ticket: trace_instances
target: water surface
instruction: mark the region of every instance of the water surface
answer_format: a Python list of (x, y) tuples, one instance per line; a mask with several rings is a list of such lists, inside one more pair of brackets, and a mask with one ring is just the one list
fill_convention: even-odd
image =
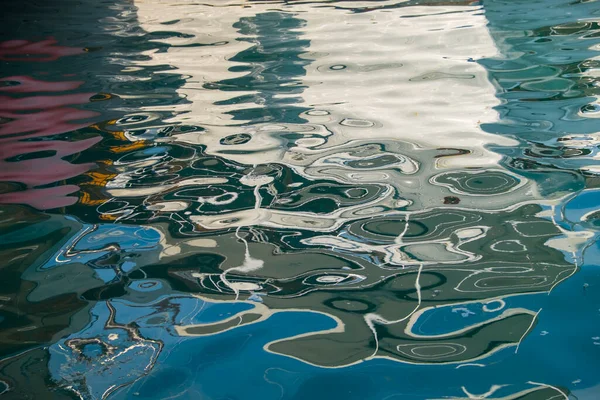
[(6, 398), (157, 399), (592, 399), (599, 397), (600, 323), (599, 229), (598, 98), (600, 67), (600, 6), (594, 1), (262, 1), (121, 0), (110, 2), (13, 2), (0, 29), (0, 253), (0, 390)]

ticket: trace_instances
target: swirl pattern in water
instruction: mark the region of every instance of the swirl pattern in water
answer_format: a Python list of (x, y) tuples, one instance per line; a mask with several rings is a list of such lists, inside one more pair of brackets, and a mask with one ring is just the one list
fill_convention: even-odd
[(593, 399), (600, 398), (600, 276), (598, 272), (600, 212), (599, 139), (600, 2), (563, 0), (377, 1), (120, 0), (106, 3), (67, 1), (55, 3), (14, 2), (0, 31), (0, 166), (0, 327), (0, 393), (8, 398), (111, 399)]

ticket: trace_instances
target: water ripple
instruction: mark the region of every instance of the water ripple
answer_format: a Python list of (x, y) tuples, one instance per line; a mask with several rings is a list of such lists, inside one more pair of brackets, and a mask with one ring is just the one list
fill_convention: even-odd
[[(593, 353), (596, 333), (597, 278), (586, 271), (595, 263), (598, 224), (597, 105), (599, 34), (596, 2), (404, 1), (203, 2), (150, 0), (68, 10), (66, 6), (26, 5), (12, 12), (12, 29), (1, 28), (0, 57), (7, 69), (0, 77), (0, 246), (2, 256), (0, 393), (43, 398), (246, 398), (310, 398), (566, 398), (598, 388)], [(22, 25), (55, 34), (53, 38), (34, 38)], [(557, 375), (555, 365), (578, 365)], [(247, 370), (248, 377), (232, 375), (232, 370)]]

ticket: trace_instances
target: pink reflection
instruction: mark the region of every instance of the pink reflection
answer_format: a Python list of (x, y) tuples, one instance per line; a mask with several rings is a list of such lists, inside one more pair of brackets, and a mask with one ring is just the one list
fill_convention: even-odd
[(12, 77), (1, 78), (0, 82), (13, 82), (17, 85), (5, 86), (0, 86), (0, 91), (16, 93), (39, 92), (54, 92), (72, 90), (76, 89), (84, 83), (82, 81), (47, 82), (24, 76), (10, 76)]
[(3, 111), (23, 111), (47, 109), (77, 104), (83, 104), (87, 102), (94, 93), (82, 93), (80, 94), (59, 95), (45, 96), (31, 96), (17, 99), (6, 96), (0, 96), (0, 109)]
[(57, 140), (51, 141), (30, 141), (26, 142), (22, 141), (18, 141), (12, 142), (11, 146), (6, 146), (0, 147), (0, 158), (5, 159), (13, 157), (22, 154), (47, 151), (51, 151), (56, 152), (56, 156), (61, 157), (78, 153), (89, 148), (101, 140), (100, 136), (94, 137), (74, 142), (62, 141)]
[(49, 209), (68, 206), (77, 202), (78, 197), (74, 196), (66, 196), (79, 190), (79, 187), (75, 185), (64, 185), (55, 187), (39, 189), (29, 189), (24, 191), (2, 194), (0, 194), (0, 203), (11, 203), (26, 204), (41, 210)]
[[(4, 122), (0, 124), (0, 181), (23, 184), (25, 190), (0, 194), (0, 203), (12, 203), (27, 204), (39, 209), (49, 209), (71, 205), (77, 202), (78, 197), (73, 196), (80, 188), (75, 185), (65, 185), (46, 187), (39, 186), (51, 185), (80, 175), (94, 168), (95, 163), (72, 164), (62, 158), (78, 153), (90, 148), (101, 140), (100, 136), (77, 141), (54, 140), (34, 141), (29, 140), (66, 133), (88, 126), (90, 122), (75, 122), (98, 116), (98, 113), (74, 108), (69, 106), (84, 104), (89, 102), (94, 93), (73, 93), (52, 95), (31, 95), (24, 97), (0, 96), (0, 117)], [(31, 42), (23, 40), (15, 40), (0, 43), (0, 60), (21, 61), (52, 61), (64, 56), (84, 53), (83, 49), (57, 46), (55, 40), (49, 39), (41, 42)], [(26, 76), (13, 76), (0, 79), (0, 92), (24, 94), (39, 92), (62, 92), (76, 89), (84, 83), (80, 81), (48, 82), (39, 80)], [(9, 86), (1, 83), (10, 82)]]
[(37, 42), (32, 42), (24, 40), (17, 40), (5, 41), (0, 43), (0, 60), (7, 61), (34, 61), (39, 62), (56, 60), (64, 56), (80, 54), (84, 53), (85, 49), (61, 46), (56, 46), (57, 40), (50, 38), (46, 40)]
[[(2, 110), (2, 106), (0, 106), (0, 117), (10, 119), (9, 122), (0, 125), (0, 145), (4, 145), (4, 138), (18, 134), (21, 139), (60, 134), (85, 127), (90, 123), (81, 123), (77, 124), (71, 123), (71, 121), (91, 118), (100, 115), (94, 112), (65, 107), (56, 109), (42, 111), (34, 113), (24, 114), (6, 112)], [(12, 137), (8, 140), (12, 141)]]
[[(95, 137), (90, 139), (74, 142), (57, 141), (55, 142), (40, 142), (52, 144), (52, 146), (48, 146), (43, 150), (26, 149), (25, 147), (9, 147), (7, 153), (13, 153), (12, 156), (29, 153), (37, 151), (55, 151), (56, 155), (40, 158), (36, 158), (14, 162), (8, 162), (4, 159), (0, 161), (0, 181), (19, 182), (26, 184), (29, 187), (33, 187), (47, 184), (71, 178), (84, 173), (95, 167), (95, 163), (72, 164), (62, 159), (63, 156), (74, 154), (89, 148), (100, 141), (102, 137)], [(17, 150), (19, 149), (24, 150), (23, 152)]]

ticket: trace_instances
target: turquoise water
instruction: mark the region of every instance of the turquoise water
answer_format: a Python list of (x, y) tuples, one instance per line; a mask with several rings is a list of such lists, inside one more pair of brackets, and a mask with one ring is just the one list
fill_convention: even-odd
[(147, 0), (100, 2), (10, 2), (0, 32), (0, 392), (5, 398), (78, 399), (593, 399), (600, 398), (600, 248), (596, 242), (600, 225), (599, 132), (600, 4), (593, 1), (235, 1)]

